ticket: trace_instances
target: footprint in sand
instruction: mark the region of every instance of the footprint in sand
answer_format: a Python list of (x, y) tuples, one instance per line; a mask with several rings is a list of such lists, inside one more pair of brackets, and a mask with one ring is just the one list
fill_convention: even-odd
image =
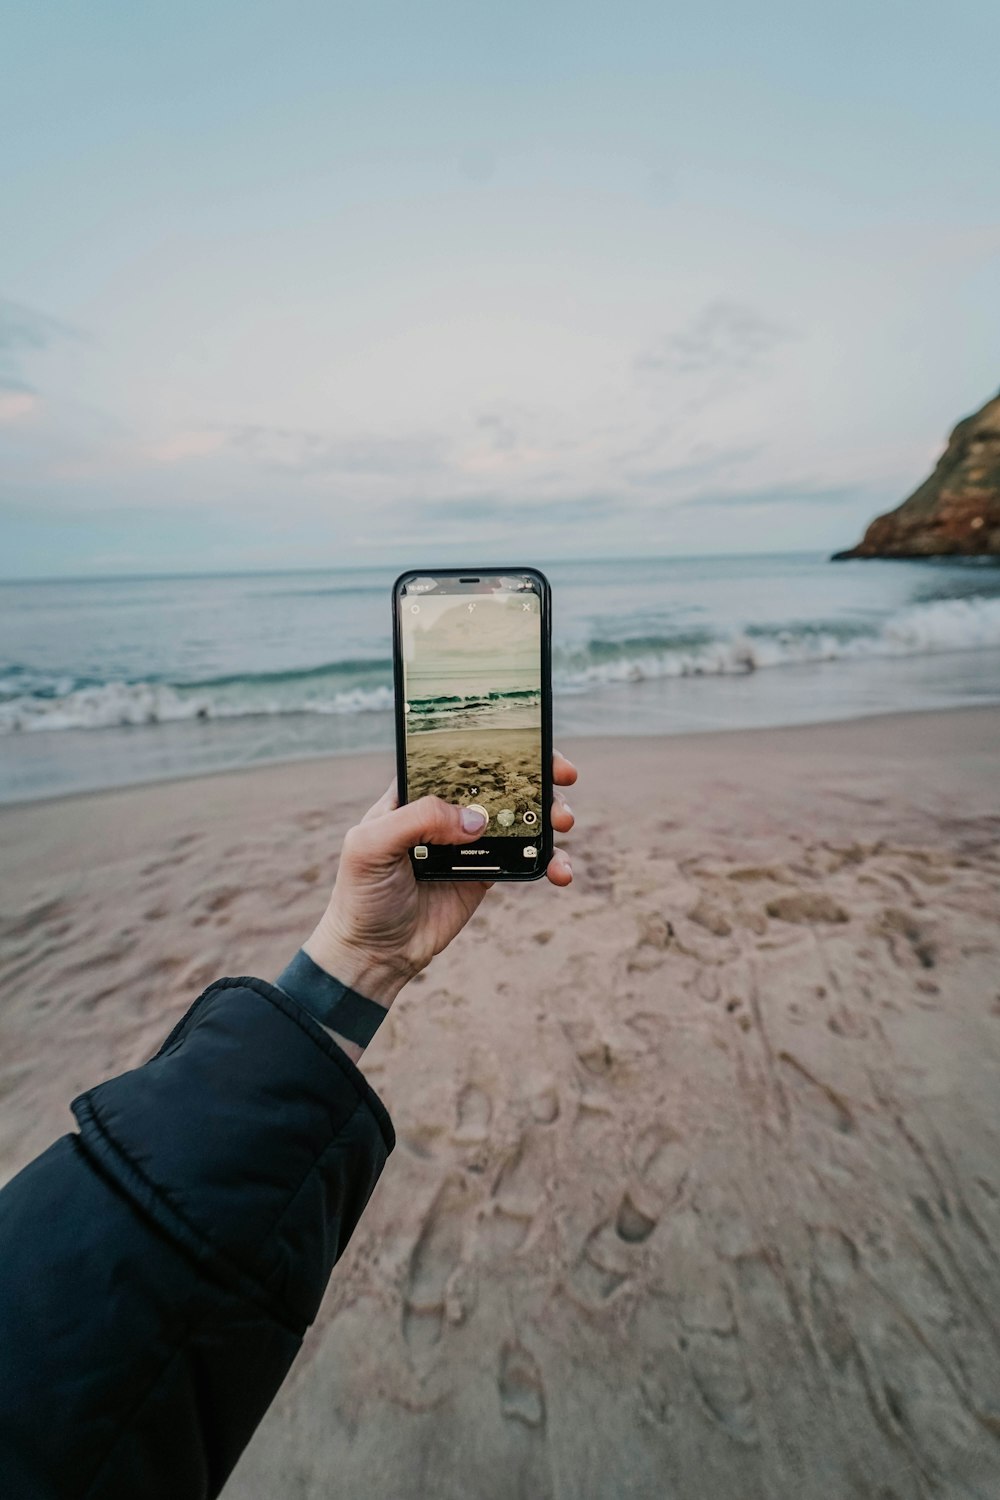
[(689, 910), (687, 918), (714, 936), (721, 938), (729, 936), (732, 931), (732, 923), (720, 905), (702, 895), (694, 907)]
[[(444, 1131), (440, 1124), (432, 1120), (418, 1121), (403, 1127), (397, 1133), (397, 1137), (411, 1153), (423, 1160), (433, 1159), (438, 1153), (438, 1149)], [(371, 1074), (373, 1070), (371, 1063), (366, 1063), (366, 1073)]]
[(545, 1197), (545, 1180), (550, 1158), (541, 1141), (528, 1132), (520, 1138), (514, 1150), (500, 1169), (491, 1192), (491, 1203), (482, 1221), (480, 1238), (492, 1254), (505, 1255), (520, 1249), (526, 1240)]
[(241, 888), (230, 886), (222, 886), (201, 895), (197, 898), (198, 904), (213, 913), (223, 911), (231, 905), (241, 894)]
[(926, 970), (935, 967), (937, 960), (937, 946), (927, 925), (920, 922), (911, 913), (895, 908), (887, 908), (882, 913), (875, 929), (886, 938), (893, 959), (901, 967), (911, 966), (914, 959)]
[(648, 1291), (635, 1305), (634, 1335), (642, 1355), (642, 1369), (638, 1389), (638, 1410), (642, 1420), (661, 1426), (669, 1425), (675, 1417), (675, 1405), (682, 1382), (676, 1306), (673, 1299)]
[(578, 1022), (567, 1022), (563, 1024), (563, 1031), (574, 1052), (577, 1061), (591, 1078), (604, 1078), (620, 1070), (614, 1051), (596, 1024), (591, 1019)]
[(836, 1229), (811, 1229), (810, 1233), (811, 1251), (811, 1264), (809, 1280), (809, 1297), (811, 1317), (819, 1345), (838, 1372), (843, 1372), (850, 1360), (859, 1356), (843, 1305), (846, 1291), (858, 1270), (859, 1258), (856, 1247), (847, 1235)]
[(573, 1158), (578, 1170), (586, 1170), (592, 1154), (606, 1151), (610, 1131), (615, 1128), (615, 1115), (606, 1099), (598, 1093), (580, 1095), (576, 1100), (571, 1130)]
[(531, 1428), (545, 1428), (546, 1408), (543, 1383), (536, 1361), (523, 1344), (506, 1344), (501, 1352), (498, 1389), (502, 1414), (506, 1417), (522, 1423)]
[(654, 1125), (646, 1129), (638, 1139), (634, 1155), (635, 1169), (643, 1190), (644, 1200), (651, 1194), (659, 1201), (661, 1212), (670, 1207), (678, 1200), (690, 1176), (690, 1165), (686, 1149), (679, 1134), (668, 1126)]
[(743, 883), (770, 882), (776, 884), (794, 884), (793, 878), (785, 868), (780, 866), (743, 866), (727, 872), (727, 878), (734, 882)]
[(148, 877), (184, 863), (188, 856), (182, 852), (162, 858), (152, 862), (141, 868), (140, 873), (143, 877)]
[[(927, 1479), (934, 1479), (934, 1493), (988, 1495), (995, 1486), (997, 1433), (988, 1410), (978, 1410), (962, 1384), (967, 1352), (963, 1347), (960, 1358), (941, 1341), (948, 1336), (964, 1344), (961, 1321), (953, 1322), (946, 1308), (945, 1325), (936, 1328), (924, 1309), (916, 1318), (913, 1310), (897, 1307), (897, 1268), (890, 1263), (878, 1286), (864, 1268), (857, 1246), (839, 1229), (811, 1229), (810, 1312), (820, 1342), (841, 1384), (847, 1384), (868, 1407), (878, 1428), (890, 1432)], [(941, 1304), (942, 1286), (934, 1287), (932, 1301)]]
[(529, 1106), (533, 1119), (542, 1124), (550, 1124), (556, 1121), (560, 1112), (560, 1104), (558, 1090), (554, 1080), (538, 1081), (530, 1094)]
[(504, 1447), (502, 1482), (496, 1492), (515, 1500), (553, 1500), (554, 1490), (547, 1446), (545, 1390), (538, 1365), (531, 1353), (517, 1341), (505, 1344), (501, 1351), (497, 1382), (500, 1410), (507, 1426)]
[(578, 1299), (591, 1308), (601, 1308), (627, 1282), (634, 1267), (631, 1249), (618, 1234), (613, 1220), (607, 1220), (597, 1225), (587, 1237), (570, 1277), (571, 1286)]
[(945, 1479), (939, 1493), (987, 1495), (996, 1483), (996, 1441), (984, 1442), (984, 1433), (937, 1359), (933, 1347), (929, 1347), (900, 1319), (878, 1326), (870, 1351), (879, 1374), (884, 1405), (916, 1454), (925, 1473)]
[(433, 1199), (410, 1257), (403, 1308), (403, 1333), (413, 1358), (418, 1361), (425, 1359), (439, 1342), (443, 1329), (448, 1281), (460, 1263), (463, 1233), (463, 1217), (467, 1202), (467, 1191), (461, 1178), (455, 1176), (446, 1179)]
[(614, 864), (606, 863), (603, 859), (593, 858), (584, 855), (578, 867), (577, 879), (580, 889), (586, 894), (595, 894), (609, 897), (613, 891)]
[(203, 835), (199, 833), (190, 832), (185, 834), (180, 835), (172, 840), (168, 846), (172, 850), (178, 850), (187, 848), (193, 844), (198, 842), (202, 839)]
[(720, 982), (716, 973), (709, 968), (701, 967), (697, 972), (695, 979), (695, 987), (700, 998), (710, 1004), (718, 1001), (720, 997)]
[(221, 966), (217, 963), (201, 962), (185, 973), (183, 980), (184, 987), (193, 993), (202, 991), (216, 979), (221, 971)]
[(890, 1261), (871, 1275), (888, 1301), (902, 1314), (902, 1323), (915, 1332), (922, 1346), (930, 1352), (953, 1388), (960, 1405), (973, 1415), (982, 1428), (1000, 1438), (1000, 1373), (993, 1331), (974, 1309), (969, 1309), (965, 1291), (946, 1254), (932, 1253), (926, 1244), (908, 1236), (895, 1244)]
[(739, 1330), (729, 1295), (720, 1288), (713, 1288), (704, 1296), (686, 1298), (681, 1309), (679, 1342), (704, 1411), (734, 1442), (754, 1447), (759, 1440), (752, 1388)]
[[(652, 1126), (640, 1137), (634, 1155), (635, 1173), (620, 1200), (612, 1222), (614, 1234), (625, 1246), (643, 1245), (652, 1235), (664, 1213), (677, 1202), (688, 1177), (688, 1161), (679, 1138), (666, 1127)], [(618, 1256), (601, 1252), (601, 1232), (596, 1230), (584, 1250), (584, 1258), (606, 1275), (602, 1284), (609, 1284), (610, 1290), (599, 1294), (606, 1296), (616, 1289), (631, 1268), (629, 1263), (621, 1264)]]
[(826, 892), (797, 892), (772, 899), (766, 903), (766, 914), (775, 919), (795, 924), (810, 925), (822, 923), (837, 924), (847, 923), (850, 919), (847, 911)]
[(630, 1193), (626, 1191), (619, 1206), (615, 1220), (615, 1230), (619, 1238), (629, 1244), (642, 1244), (656, 1228), (657, 1218), (643, 1211), (634, 1201)]
[(476, 1082), (467, 1082), (461, 1090), (456, 1103), (456, 1127), (453, 1139), (460, 1144), (478, 1144), (487, 1139), (493, 1115), (493, 1105), (489, 1093)]
[(61, 918), (69, 913), (69, 908), (62, 896), (41, 901), (19, 912), (0, 917), (0, 939), (12, 939), (32, 934), (36, 928), (44, 927), (54, 919)]

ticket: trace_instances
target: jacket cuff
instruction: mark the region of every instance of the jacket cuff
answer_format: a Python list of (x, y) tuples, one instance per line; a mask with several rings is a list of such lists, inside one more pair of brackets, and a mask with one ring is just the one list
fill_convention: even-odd
[(220, 979), (201, 995), (148, 1063), (84, 1093), (72, 1103), (83, 1147), (94, 1161), (161, 1230), (208, 1271), (266, 1305), (273, 1316), (299, 1332), (314, 1318), (331, 1270), (349, 1240), (396, 1139), (386, 1108), (355, 1065), (308, 1013), (276, 987), (254, 978)]

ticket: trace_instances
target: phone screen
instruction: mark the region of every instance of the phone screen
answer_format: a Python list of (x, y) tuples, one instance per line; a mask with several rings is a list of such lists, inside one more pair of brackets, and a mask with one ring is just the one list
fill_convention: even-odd
[(545, 840), (543, 754), (543, 638), (545, 591), (542, 575), (529, 572), (498, 575), (403, 575), (396, 588), (406, 800), (432, 794), (456, 804), (480, 806), (489, 821), (466, 848), (415, 847), (413, 854), (417, 874), (485, 873), (530, 876), (538, 869)]

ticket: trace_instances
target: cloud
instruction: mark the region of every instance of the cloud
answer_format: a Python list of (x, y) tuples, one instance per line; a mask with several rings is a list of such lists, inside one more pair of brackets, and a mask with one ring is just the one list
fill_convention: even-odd
[(340, 473), (354, 475), (409, 475), (436, 470), (444, 464), (446, 444), (436, 433), (400, 437), (375, 435), (350, 438), (336, 438), (322, 432), (259, 426), (244, 426), (228, 430), (227, 440), (230, 447), (245, 454), (268, 469), (288, 474)]
[(78, 339), (82, 334), (75, 327), (26, 306), (0, 298), (0, 355), (12, 351), (44, 349), (60, 338)]
[(428, 524), (453, 523), (481, 524), (499, 521), (514, 526), (521, 518), (534, 529), (541, 522), (554, 525), (570, 522), (594, 521), (610, 516), (619, 508), (620, 503), (605, 495), (595, 495), (546, 500), (544, 517), (540, 517), (537, 507), (531, 501), (513, 501), (510, 496), (491, 493), (445, 500), (391, 502), (384, 511), (405, 513), (408, 522), (418, 518)]
[(625, 474), (626, 481), (637, 487), (670, 485), (711, 474), (715, 474), (757, 457), (764, 450), (761, 444), (749, 444), (727, 448), (709, 447), (707, 451), (696, 452), (686, 461), (663, 466), (632, 470)]
[(517, 448), (519, 435), (509, 420), (501, 415), (492, 413), (488, 413), (480, 416), (476, 424), (479, 429), (487, 432), (492, 440), (492, 444), (495, 449), (502, 452), (509, 452)]
[(580, 451), (581, 435), (578, 429), (574, 431), (574, 416), (565, 410), (541, 409), (525, 403), (505, 402), (501, 408), (494, 407), (456, 421), (454, 453), (451, 466), (459, 492), (478, 483), (515, 485), (525, 497), (542, 481), (542, 472), (559, 465), (565, 454)]
[(63, 340), (79, 341), (85, 338), (83, 332), (75, 326), (15, 302), (0, 298), (0, 381), (17, 380), (17, 371), (23, 355), (44, 350)]
[(167, 437), (144, 445), (139, 449), (141, 456), (163, 466), (225, 454), (245, 459), (267, 472), (291, 476), (334, 475), (390, 477), (410, 476), (442, 471), (446, 464), (446, 442), (436, 434), (337, 437), (322, 431), (253, 424), (229, 426), (210, 426), (181, 429)]
[(858, 499), (858, 488), (852, 487), (819, 485), (814, 480), (800, 483), (788, 482), (775, 486), (728, 491), (704, 491), (677, 503), (676, 508), (727, 508), (784, 505), (803, 502), (811, 504), (842, 504)]
[(639, 355), (636, 361), (636, 369), (643, 374), (688, 376), (749, 370), (774, 349), (792, 338), (790, 330), (758, 314), (754, 309), (735, 301), (718, 299), (705, 307), (691, 322), (663, 338)]
[(143, 451), (157, 463), (166, 464), (178, 463), (193, 458), (205, 457), (226, 447), (228, 443), (227, 433), (218, 429), (198, 429), (179, 432), (161, 442), (152, 444)]
[(37, 391), (23, 377), (24, 360), (64, 339), (78, 339), (83, 336), (76, 328), (26, 306), (0, 298), (0, 425), (13, 426), (37, 415), (42, 403)]
[(36, 393), (26, 388), (0, 383), (0, 425), (14, 425), (35, 415), (40, 405), (40, 400)]

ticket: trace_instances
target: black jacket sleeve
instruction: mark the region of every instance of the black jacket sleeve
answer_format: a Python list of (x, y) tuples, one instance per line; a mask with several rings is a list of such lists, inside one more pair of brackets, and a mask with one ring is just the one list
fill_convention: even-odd
[(331, 1269), (348, 1242), (395, 1141), (390, 1117), (359, 1071), (316, 1022), (277, 988), (254, 978), (222, 979), (203, 993), (151, 1061), (82, 1095), (72, 1105), (80, 1133), (61, 1138), (0, 1191), (0, 1492), (14, 1500), (190, 1500), (217, 1494), (283, 1380), (320, 1303)]

